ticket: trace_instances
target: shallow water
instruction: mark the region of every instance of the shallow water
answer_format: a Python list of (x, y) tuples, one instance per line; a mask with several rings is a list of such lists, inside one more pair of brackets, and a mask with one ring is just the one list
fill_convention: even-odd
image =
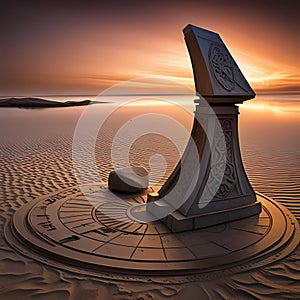
[[(235, 295), (236, 288), (240, 290), (240, 297), (247, 296), (260, 299), (262, 294), (266, 300), (269, 294), (276, 298), (279, 292), (284, 292), (285, 286), (291, 285), (287, 292), (291, 297), (298, 292), (295, 279), (300, 270), (299, 263), (299, 252), (284, 263), (266, 268), (263, 273), (256, 271), (250, 275), (238, 276), (215, 283), (195, 283), (179, 284), (155, 282), (141, 283), (103, 274), (103, 280), (88, 278), (50, 268), (18, 255), (0, 238), (0, 299), (83, 299), (83, 295), (89, 299), (172, 299), (176, 296), (180, 300), (197, 293), (205, 299), (210, 296), (214, 299), (221, 299)], [(72, 163), (72, 146), (74, 130), (84, 107), (71, 108), (32, 109), (0, 109), (0, 167), (1, 185), (0, 192), (1, 230), (14, 211), (25, 203), (50, 192), (76, 184), (76, 180)], [(300, 100), (297, 96), (273, 95), (260, 97), (240, 107), (239, 131), (242, 154), (246, 171), (254, 188), (287, 206), (300, 221)], [(109, 172), (113, 167), (111, 156), (112, 143), (116, 134), (123, 124), (134, 122), (134, 117), (151, 113), (155, 114), (164, 113), (181, 122), (188, 131), (191, 127), (192, 115), (180, 108), (141, 106), (131, 106), (120, 109), (107, 119), (99, 133), (95, 148), (97, 173), (83, 164), (84, 181), (89, 182), (100, 180), (106, 180)], [(181, 153), (170, 139), (149, 131), (132, 144), (128, 155), (130, 163), (143, 165), (152, 171), (151, 184), (161, 184), (170, 173), (177, 162)], [(113, 164), (119, 167), (124, 166), (125, 147), (131, 140), (121, 135), (114, 147), (118, 157)], [(177, 133), (175, 128), (168, 133), (175, 138), (175, 144), (182, 145), (186, 143), (188, 136), (175, 137)], [(282, 276), (280, 282), (273, 284), (271, 279), (274, 274)], [(92, 113), (97, 117), (105, 111), (99, 104), (99, 111), (95, 109)], [(151, 122), (144, 127), (151, 128)], [(284, 276), (288, 270), (289, 276)]]

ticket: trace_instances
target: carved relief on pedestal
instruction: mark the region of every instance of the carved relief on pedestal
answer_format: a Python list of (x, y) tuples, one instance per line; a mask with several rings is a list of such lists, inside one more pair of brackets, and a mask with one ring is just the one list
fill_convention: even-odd
[(210, 45), (209, 53), (209, 57), (210, 67), (216, 79), (223, 88), (228, 91), (232, 91), (234, 89), (235, 85), (234, 74), (233, 63), (232, 59), (229, 55), (227, 50), (222, 46), (215, 43), (214, 43)]
[[(233, 141), (232, 132), (233, 128), (232, 123), (232, 119), (219, 119), (223, 132), (225, 139), (226, 146), (225, 153), (222, 155), (226, 155), (226, 163), (225, 172), (223, 177), (222, 182), (215, 196), (216, 199), (224, 199), (224, 198), (229, 196), (234, 187), (236, 183), (236, 176), (234, 168), (233, 145)], [(218, 169), (220, 168), (215, 168)]]
[[(211, 161), (211, 167), (210, 175), (207, 180), (201, 199), (202, 203), (210, 202), (213, 198), (213, 201), (227, 198), (231, 194), (234, 189), (236, 185), (236, 177), (234, 157), (233, 150), (233, 118), (218, 118), (221, 126), (217, 126), (215, 130), (215, 144), (213, 145), (212, 154), (213, 158)], [(225, 137), (225, 145), (223, 140)], [(220, 181), (222, 183), (219, 185)], [(222, 171), (225, 169), (225, 172)]]

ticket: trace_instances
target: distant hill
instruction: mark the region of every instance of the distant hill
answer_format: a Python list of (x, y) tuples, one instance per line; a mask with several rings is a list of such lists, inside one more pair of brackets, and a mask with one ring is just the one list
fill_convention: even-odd
[(0, 107), (9, 107), (30, 108), (39, 108), (56, 107), (60, 107), (79, 106), (88, 105), (94, 102), (92, 100), (74, 101), (70, 101), (60, 102), (52, 100), (47, 100), (39, 98), (3, 98), (5, 99), (0, 99)]

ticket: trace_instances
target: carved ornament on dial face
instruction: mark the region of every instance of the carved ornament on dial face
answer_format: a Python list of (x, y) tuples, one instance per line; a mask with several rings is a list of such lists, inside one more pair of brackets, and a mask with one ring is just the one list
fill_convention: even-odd
[(232, 59), (228, 53), (228, 52), (224, 47), (217, 44), (212, 44), (210, 47), (209, 52), (209, 56), (210, 66), (213, 73), (215, 77), (218, 82), (224, 89), (228, 91), (232, 91), (234, 89), (235, 85), (233, 65)]

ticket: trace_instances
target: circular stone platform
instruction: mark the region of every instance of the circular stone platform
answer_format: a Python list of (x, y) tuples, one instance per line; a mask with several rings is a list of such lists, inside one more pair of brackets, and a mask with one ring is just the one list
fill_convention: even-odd
[[(107, 190), (100, 189), (98, 185), (89, 185), (89, 195), (90, 203), (77, 187), (65, 189), (28, 203), (19, 209), (14, 215), (11, 221), (6, 227), (5, 236), (10, 245), (23, 254), (58, 268), (96, 275), (96, 270), (141, 275), (145, 274), (168, 275), (175, 275), (197, 273), (228, 272), (240, 272), (273, 262), (284, 257), (293, 251), (299, 242), (299, 230), (297, 221), (287, 209), (263, 195), (257, 194), (258, 201), (262, 202), (263, 209), (262, 214), (231, 222), (193, 231), (178, 233), (173, 233), (164, 225), (158, 221), (150, 223), (139, 222), (136, 218), (131, 217), (132, 207), (145, 203), (146, 195), (129, 196), (121, 203), (110, 202)], [(114, 218), (108, 217), (105, 211), (113, 212)]]

